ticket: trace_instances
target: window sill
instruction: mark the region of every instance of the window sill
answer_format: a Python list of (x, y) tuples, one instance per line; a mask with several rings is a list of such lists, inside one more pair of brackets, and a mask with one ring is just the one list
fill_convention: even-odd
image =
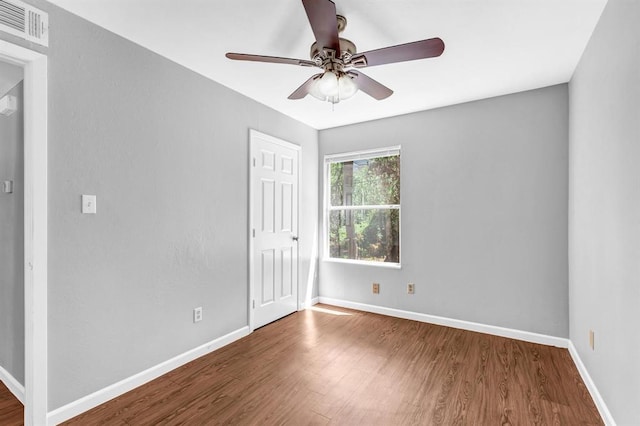
[(370, 261), (354, 260), (347, 259), (327, 258), (323, 258), (322, 261), (330, 263), (337, 263), (364, 266), (378, 267), (394, 269), (402, 269), (401, 264), (397, 263), (381, 262)]

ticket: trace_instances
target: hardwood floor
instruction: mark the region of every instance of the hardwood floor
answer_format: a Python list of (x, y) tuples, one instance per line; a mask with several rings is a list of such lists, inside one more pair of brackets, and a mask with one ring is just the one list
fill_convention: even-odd
[(4, 384), (0, 380), (0, 425), (5, 426), (22, 426), (23, 424), (24, 412), (23, 407), (19, 400), (15, 398), (15, 397)]
[(173, 371), (168, 374), (69, 421), (67, 425), (139, 425), (280, 424), (303, 425), (344, 424), (389, 425), (511, 425), (540, 424), (568, 425), (604, 424), (566, 349), (545, 346), (488, 335), (318, 304), (314, 309), (293, 314), (258, 330), (249, 336)]

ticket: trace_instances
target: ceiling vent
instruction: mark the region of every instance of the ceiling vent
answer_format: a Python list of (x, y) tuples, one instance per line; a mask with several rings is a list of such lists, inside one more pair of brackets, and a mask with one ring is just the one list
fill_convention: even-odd
[(44, 12), (18, 0), (0, 0), (0, 30), (38, 44), (44, 46), (48, 46), (48, 14)]

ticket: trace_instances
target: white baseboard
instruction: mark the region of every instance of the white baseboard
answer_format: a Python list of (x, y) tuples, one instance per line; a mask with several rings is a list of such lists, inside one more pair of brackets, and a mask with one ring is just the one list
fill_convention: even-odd
[(299, 310), (301, 311), (311, 307), (319, 303), (319, 297), (316, 297), (311, 299), (304, 301), (306, 302), (301, 303), (300, 309)]
[(150, 368), (77, 400), (54, 410), (49, 412), (47, 417), (49, 425), (56, 425), (76, 416), (165, 374), (172, 370), (248, 335), (250, 331), (248, 325), (242, 328), (186, 352)]
[(18, 400), (24, 405), (25, 394), (25, 390), (24, 385), (20, 384), (16, 378), (0, 365), (0, 379)]
[(454, 319), (432, 315), (360, 303), (319, 296), (319, 302), (342, 307), (384, 315), (455, 328), (484, 333), (535, 343), (564, 348), (568, 347), (569, 339), (513, 329)]
[(616, 424), (608, 408), (586, 368), (579, 355), (573, 343), (570, 340), (568, 350), (588, 390), (591, 395), (598, 410), (605, 424), (609, 426), (615, 426)]

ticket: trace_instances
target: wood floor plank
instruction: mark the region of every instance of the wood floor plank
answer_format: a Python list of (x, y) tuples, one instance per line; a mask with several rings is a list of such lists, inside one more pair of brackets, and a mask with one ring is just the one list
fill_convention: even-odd
[(567, 350), (451, 328), (322, 305), (318, 309), (298, 312), (257, 330), (249, 336), (177, 369), (164, 376), (69, 421), (67, 425), (273, 425), (322, 425), (365, 424), (369, 425), (566, 424), (604, 424)]
[(20, 402), (9, 390), (4, 383), (0, 381), (0, 425), (7, 426), (22, 426), (24, 417), (24, 408)]

